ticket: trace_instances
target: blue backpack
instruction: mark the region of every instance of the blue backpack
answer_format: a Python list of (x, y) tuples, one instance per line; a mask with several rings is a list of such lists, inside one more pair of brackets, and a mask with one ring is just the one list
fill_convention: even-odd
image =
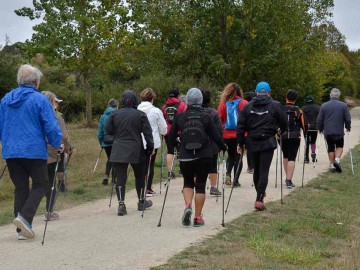
[(227, 118), (225, 125), (225, 129), (232, 130), (236, 130), (239, 112), (238, 107), (239, 103), (243, 100), (240, 98), (235, 100), (229, 101), (226, 102)]

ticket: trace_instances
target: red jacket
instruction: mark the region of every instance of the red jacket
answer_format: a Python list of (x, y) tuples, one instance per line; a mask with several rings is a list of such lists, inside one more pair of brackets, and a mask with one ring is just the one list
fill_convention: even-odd
[(180, 103), (176, 112), (176, 113), (180, 113), (185, 111), (187, 108), (186, 103), (179, 100), (180, 99), (173, 97), (169, 97), (171, 98), (168, 98), (163, 106), (162, 105), (161, 111), (162, 111), (167, 124), (167, 134), (169, 133), (171, 126), (171, 125), (167, 120), (167, 115), (165, 111), (166, 105), (174, 104), (179, 103)]
[[(236, 130), (229, 130), (224, 128), (227, 118), (226, 102), (221, 102), (218, 107), (218, 111), (221, 121), (222, 125), (224, 129), (223, 134), (223, 139), (236, 139)], [(239, 115), (242, 110), (243, 110), (244, 106), (248, 103), (244, 98), (241, 102), (239, 102), (238, 109)], [(241, 97), (237, 96), (232, 100), (238, 99)]]

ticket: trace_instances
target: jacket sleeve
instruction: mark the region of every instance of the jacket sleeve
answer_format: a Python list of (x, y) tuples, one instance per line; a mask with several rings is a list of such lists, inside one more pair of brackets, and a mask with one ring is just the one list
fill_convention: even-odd
[(221, 123), (223, 127), (226, 121), (226, 106), (224, 102), (221, 102), (218, 107), (218, 112), (221, 122)]
[(208, 119), (207, 121), (208, 125), (207, 130), (209, 133), (214, 142), (219, 146), (219, 148), (223, 149), (226, 147), (224, 142), (216, 127), (213, 119), (211, 115), (210, 114), (206, 114), (206, 116)]
[(320, 109), (317, 119), (317, 124), (319, 132), (323, 132), (324, 126), (324, 110), (323, 108), (325, 107), (321, 106)]
[(221, 137), (222, 139), (223, 133), (223, 129), (220, 118), (216, 110), (214, 110), (213, 120), (217, 130)]
[(105, 130), (107, 134), (111, 135), (115, 135), (115, 133), (114, 118), (115, 114), (113, 112), (109, 117), (105, 124)]
[(183, 112), (187, 110), (187, 104), (186, 106), (185, 102), (181, 101), (178, 108), (177, 112), (179, 113)]
[(175, 116), (169, 132), (167, 136), (168, 136), (168, 154), (174, 155), (174, 149), (176, 145), (177, 133), (178, 135), (179, 128), (178, 124), (180, 117), (183, 114), (175, 114)]
[(50, 103), (47, 99), (43, 99), (43, 101), (40, 114), (42, 126), (47, 139), (49, 144), (56, 149), (58, 149), (61, 147), (62, 139), (62, 133), (59, 124), (58, 120), (52, 107)]
[(344, 113), (344, 117), (345, 127), (347, 131), (350, 131), (351, 129), (351, 118), (349, 110), (345, 104), (344, 108), (345, 112)]
[(98, 130), (97, 132), (97, 136), (99, 141), (100, 147), (103, 144), (104, 130), (105, 127), (104, 126), (105, 124), (103, 120), (103, 116), (101, 116), (99, 122)]
[(167, 126), (166, 121), (161, 110), (157, 110), (157, 123), (159, 131), (160, 134), (162, 135), (166, 135), (167, 131)]
[(285, 132), (287, 129), (287, 116), (285, 112), (283, 111), (282, 106), (280, 103), (277, 103), (275, 106), (275, 116), (277, 120), (278, 124), (278, 128), (280, 128), (281, 133)]
[(245, 143), (245, 133), (247, 130), (246, 121), (246, 117), (247, 105), (240, 113), (238, 119), (237, 125), (236, 132), (237, 143), (241, 146), (243, 146)]
[(146, 147), (148, 151), (152, 151), (154, 148), (154, 142), (152, 133), (152, 129), (146, 114), (142, 112), (141, 113), (142, 131), (142, 133), (144, 136), (146, 143)]

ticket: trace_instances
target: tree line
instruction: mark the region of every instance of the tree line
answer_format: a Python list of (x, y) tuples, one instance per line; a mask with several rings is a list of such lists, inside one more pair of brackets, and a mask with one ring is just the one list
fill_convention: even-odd
[(331, 21), (333, 0), (244, 0), (240, 1), (218, 0), (81, 0), (77, 1), (61, 0), (34, 1), (32, 7), (25, 7), (15, 11), (17, 15), (27, 17), (32, 20), (40, 19), (34, 30), (32, 38), (24, 43), (5, 46), (0, 53), (0, 90), (2, 95), (16, 85), (16, 71), (18, 64), (26, 61), (39, 66), (45, 75), (41, 88), (53, 91), (64, 100), (66, 114), (72, 118), (84, 114), (88, 125), (99, 114), (110, 97), (119, 98), (124, 90), (131, 88), (139, 92), (146, 87), (152, 87), (156, 91), (158, 106), (165, 99), (168, 89), (177, 87), (184, 93), (191, 85), (212, 90), (215, 99), (226, 83), (231, 81), (239, 83), (245, 92), (252, 91), (258, 81), (263, 80), (270, 82), (274, 98), (283, 101), (285, 92), (290, 88), (299, 91), (301, 101), (307, 95), (313, 95), (318, 102), (328, 99), (328, 92), (333, 86), (341, 89), (344, 95), (359, 97), (360, 77), (360, 51), (350, 51), (345, 42), (345, 38)]

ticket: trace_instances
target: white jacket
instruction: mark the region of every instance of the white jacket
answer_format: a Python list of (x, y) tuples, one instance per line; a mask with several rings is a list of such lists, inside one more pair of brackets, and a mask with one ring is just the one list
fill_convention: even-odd
[[(139, 104), (137, 108), (142, 111), (146, 113), (152, 129), (152, 133), (154, 142), (154, 148), (157, 149), (161, 146), (161, 142), (160, 135), (165, 135), (167, 131), (167, 125), (165, 120), (163, 114), (160, 109), (155, 107), (154, 105), (147, 101), (144, 101)], [(144, 146), (147, 145), (143, 137), (144, 145)]]

